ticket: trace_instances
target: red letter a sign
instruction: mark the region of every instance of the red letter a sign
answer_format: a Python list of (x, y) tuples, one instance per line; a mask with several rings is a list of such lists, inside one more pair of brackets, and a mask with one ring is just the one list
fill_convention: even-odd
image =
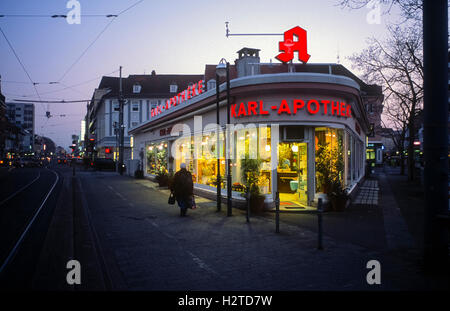
[[(287, 62), (291, 61), (294, 57), (294, 51), (298, 52), (298, 56), (299, 60), (305, 63), (309, 60), (310, 56), (307, 52), (307, 31), (298, 26), (297, 26), (289, 30), (284, 33), (284, 41), (279, 42), (279, 50), (280, 52), (284, 51), (284, 53), (281, 53), (275, 57), (282, 62)], [(298, 39), (298, 41), (294, 41), (294, 34)]]

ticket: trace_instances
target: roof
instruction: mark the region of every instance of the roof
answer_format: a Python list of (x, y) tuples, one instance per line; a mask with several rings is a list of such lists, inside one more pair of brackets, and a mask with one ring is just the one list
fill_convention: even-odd
[[(122, 88), (124, 97), (150, 97), (148, 98), (157, 97), (163, 97), (168, 98), (174, 96), (174, 93), (170, 93), (170, 85), (175, 84), (178, 86), (177, 93), (187, 88), (190, 83), (195, 83), (204, 78), (204, 74), (198, 75), (166, 75), (164, 74), (160, 75), (156, 74), (154, 75), (131, 75), (126, 78), (122, 78)], [(119, 77), (113, 77), (103, 76), (98, 89), (104, 89), (108, 88), (112, 91), (105, 95), (106, 98), (115, 97), (119, 96)], [(133, 85), (138, 84), (142, 87), (140, 93), (133, 93)]]
[[(360, 90), (365, 94), (362, 95), (382, 95), (382, 90), (381, 86), (367, 84), (346, 68), (340, 64), (332, 64), (311, 63), (307, 64), (293, 64), (295, 72), (320, 73), (338, 75), (348, 77), (355, 81), (360, 86)], [(260, 63), (260, 74), (264, 74), (285, 73), (289, 72), (288, 67), (290, 65), (283, 63), (272, 63), (274, 64)], [(209, 81), (211, 79), (215, 79), (215, 71), (216, 65), (205, 65), (205, 81)], [(237, 78), (236, 65), (230, 65), (230, 80)]]

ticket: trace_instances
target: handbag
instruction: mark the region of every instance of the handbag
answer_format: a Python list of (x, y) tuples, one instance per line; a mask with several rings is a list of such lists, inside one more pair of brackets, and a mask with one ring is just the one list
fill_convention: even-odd
[(192, 200), (191, 209), (196, 209), (197, 207), (194, 196), (192, 196)]
[(176, 200), (176, 198), (173, 192), (171, 192), (168, 199), (168, 204), (173, 205), (175, 204)]

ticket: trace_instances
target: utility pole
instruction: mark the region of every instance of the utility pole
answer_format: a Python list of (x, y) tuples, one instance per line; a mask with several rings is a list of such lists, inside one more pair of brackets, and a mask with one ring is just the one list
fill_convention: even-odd
[(448, 218), (449, 213), (448, 206), (448, 95), (448, 7), (447, 0), (423, 0), (424, 73), (424, 149), (425, 163), (424, 167), (425, 215), (424, 254), (425, 268), (441, 272), (448, 267), (448, 243), (444, 223)]
[(216, 108), (217, 136), (216, 153), (217, 157), (217, 180), (216, 178), (217, 184), (216, 182), (217, 188), (217, 211), (221, 211), (221, 185), (220, 164), (220, 134), (221, 130), (220, 121), (220, 114), (219, 107), (220, 109), (219, 100), (219, 76), (216, 72)]
[(122, 66), (120, 66), (120, 70), (119, 89), (119, 163), (118, 170), (121, 176), (122, 174), (123, 176), (123, 166), (124, 146), (124, 127), (123, 120), (124, 106), (124, 102), (122, 90)]

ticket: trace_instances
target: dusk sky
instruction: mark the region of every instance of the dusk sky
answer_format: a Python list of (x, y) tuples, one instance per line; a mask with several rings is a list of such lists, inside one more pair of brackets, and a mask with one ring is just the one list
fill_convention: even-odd
[[(0, 25), (34, 82), (41, 83), (36, 86), (42, 100), (86, 100), (90, 98), (102, 75), (118, 76), (118, 67), (123, 65), (123, 75), (150, 73), (153, 69), (158, 74), (203, 74), (205, 64), (217, 64), (222, 57), (233, 63), (237, 56), (236, 52), (243, 47), (259, 48), (262, 62), (277, 61), (275, 57), (278, 53), (278, 41), (282, 41), (282, 36), (251, 37), (225, 37), (225, 21), (229, 22), (230, 33), (281, 33), (297, 25), (308, 31), (308, 52), (311, 56), (309, 63), (336, 63), (339, 48), (340, 62), (352, 71), (348, 57), (366, 47), (366, 38), (372, 36), (383, 39), (386, 34), (386, 23), (400, 20), (395, 11), (388, 16), (382, 15), (380, 24), (368, 24), (366, 17), (370, 10), (366, 7), (359, 10), (340, 9), (337, 0), (305, 1), (232, 0), (222, 1), (161, 1), (145, 0), (115, 19), (98, 39), (70, 70), (68, 70), (113, 18), (81, 16), (81, 25), (69, 25), (64, 18), (36, 17), (0, 17)], [(68, 148), (73, 133), (79, 135), (81, 122), (86, 110), (86, 103), (70, 104), (49, 104), (49, 110), (54, 117), (48, 119), (44, 116), (47, 104), (36, 104), (36, 134), (50, 137), (58, 145)], [(0, 73), (2, 77), (2, 92), (10, 102), (16, 99), (38, 99), (35, 90), (4, 38), (0, 35)], [(42, 15), (67, 14), (66, 0), (1, 0), (0, 5), (0, 15)], [(118, 14), (139, 0), (78, 0), (81, 4), (81, 14)], [(59, 84), (47, 84), (59, 80)]]

